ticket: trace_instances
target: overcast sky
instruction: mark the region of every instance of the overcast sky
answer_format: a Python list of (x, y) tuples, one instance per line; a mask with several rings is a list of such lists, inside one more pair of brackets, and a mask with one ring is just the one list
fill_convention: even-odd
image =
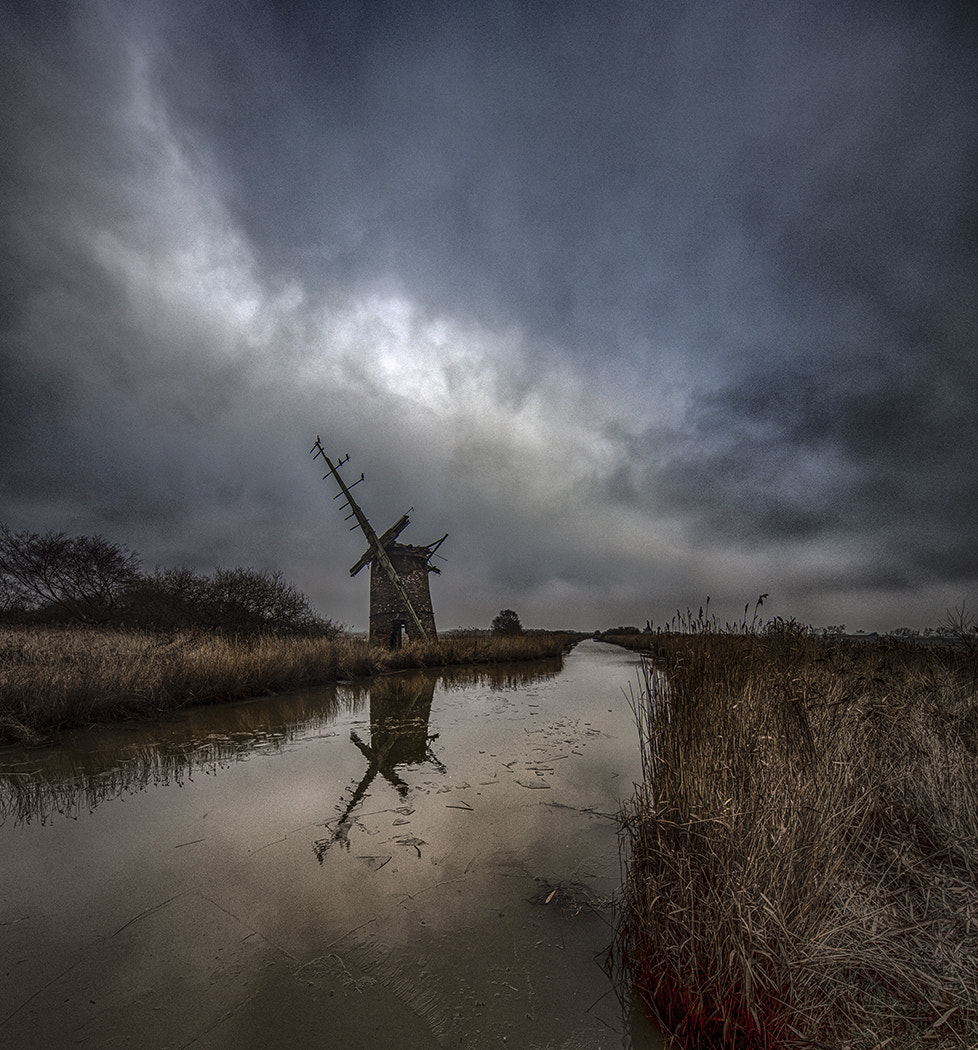
[(935, 626), (949, 606), (978, 600), (978, 21), (966, 3), (752, 2), (485, 2), (220, 0), (2, 0), (0, 520), (17, 530), (100, 533), (139, 552), (144, 565), (253, 566), (282, 570), (326, 614), (362, 630), (367, 622), (367, 578), (347, 574), (364, 549), (308, 452), (318, 434), (346, 468), (378, 532), (415, 507), (402, 541), (426, 544), (449, 532), (432, 588), (438, 627), (485, 625), (506, 606), (531, 626), (593, 628), (662, 620), (705, 601), (731, 619), (766, 591), (765, 612), (854, 629)]

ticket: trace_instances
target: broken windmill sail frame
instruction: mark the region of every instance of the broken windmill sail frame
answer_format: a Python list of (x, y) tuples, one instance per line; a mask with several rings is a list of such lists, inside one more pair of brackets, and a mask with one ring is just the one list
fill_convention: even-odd
[[(429, 641), (429, 635), (388, 553), (388, 546), (394, 543), (399, 535), (411, 523), (407, 512), (379, 537), (351, 493), (351, 489), (364, 480), (364, 474), (350, 485), (346, 485), (338, 470), (350, 459), (348, 454), (334, 464), (326, 454), (317, 435), (316, 442), (310, 452), (316, 458), (323, 458), (328, 468), (328, 474), (323, 476), (323, 480), (332, 476), (341, 490), (333, 498), (346, 497), (342, 509), (350, 508), (346, 519), (355, 518), (357, 523), (351, 527), (351, 531), (359, 528), (368, 542), (368, 548), (350, 571), (350, 576), (355, 576), (367, 565), (373, 562), (380, 566), (403, 605), (404, 611), (421, 640)], [(439, 540), (419, 550), (424, 551), (429, 561), (447, 537), (447, 533)], [(430, 570), (438, 571), (433, 565)]]

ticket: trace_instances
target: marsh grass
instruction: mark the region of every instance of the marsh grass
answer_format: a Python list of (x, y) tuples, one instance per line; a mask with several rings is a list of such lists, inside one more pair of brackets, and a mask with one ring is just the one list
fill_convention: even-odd
[(683, 1047), (844, 1048), (976, 1047), (978, 1041), (978, 727), (974, 656), (945, 647), (855, 643), (814, 638), (795, 624), (775, 621), (765, 629), (636, 635), (630, 644), (650, 651), (634, 703), (642, 743), (643, 783), (620, 816), (628, 870), (617, 936), (618, 957), (639, 993), (662, 1025)]
[(31, 742), (60, 729), (153, 714), (190, 704), (215, 703), (283, 692), (305, 686), (354, 679), (402, 669), (537, 659), (562, 654), (575, 638), (566, 634), (532, 634), (508, 637), (449, 635), (430, 643), (411, 642), (395, 652), (371, 646), (365, 640), (348, 637), (329, 639), (265, 636), (233, 637), (199, 631), (184, 631), (168, 637), (148, 632), (94, 628), (29, 628), (0, 628), (0, 740)]

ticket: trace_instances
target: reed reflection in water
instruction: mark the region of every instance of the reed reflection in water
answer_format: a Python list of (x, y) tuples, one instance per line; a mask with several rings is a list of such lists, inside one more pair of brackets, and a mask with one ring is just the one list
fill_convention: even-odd
[[(365, 780), (379, 773), (396, 786), (405, 787), (396, 775), (396, 766), (429, 761), (435, 769), (444, 770), (428, 747), (428, 724), (435, 687), (451, 692), (479, 685), (495, 688), (514, 688), (532, 681), (555, 677), (561, 671), (561, 658), (515, 664), (399, 673), (360, 683), (324, 686), (276, 697), (185, 710), (158, 721), (70, 731), (55, 745), (36, 748), (8, 748), (0, 753), (0, 825), (46, 824), (58, 818), (73, 818), (106, 802), (153, 787), (180, 784), (200, 773), (212, 775), (259, 752), (275, 753), (300, 740), (328, 733), (337, 719), (370, 704), (371, 741), (367, 745), (353, 732), (350, 738), (369, 761)], [(368, 779), (359, 793), (357, 784), (345, 806), (347, 824), (370, 784)], [(316, 853), (321, 860), (329, 843)]]

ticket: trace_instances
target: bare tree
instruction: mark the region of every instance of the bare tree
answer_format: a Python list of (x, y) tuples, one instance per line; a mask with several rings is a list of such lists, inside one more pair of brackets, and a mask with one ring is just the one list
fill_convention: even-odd
[(123, 545), (114, 543), (99, 535), (72, 537), (52, 532), (41, 535), (24, 531), (15, 534), (5, 525), (0, 525), (0, 573), (7, 602), (13, 607), (35, 613), (56, 611), (63, 616), (86, 623), (103, 623), (112, 619), (123, 596), (139, 579), (139, 562), (136, 554)]
[(0, 621), (7, 622), (17, 622), (26, 618), (27, 611), (18, 592), (4, 575), (0, 575)]

